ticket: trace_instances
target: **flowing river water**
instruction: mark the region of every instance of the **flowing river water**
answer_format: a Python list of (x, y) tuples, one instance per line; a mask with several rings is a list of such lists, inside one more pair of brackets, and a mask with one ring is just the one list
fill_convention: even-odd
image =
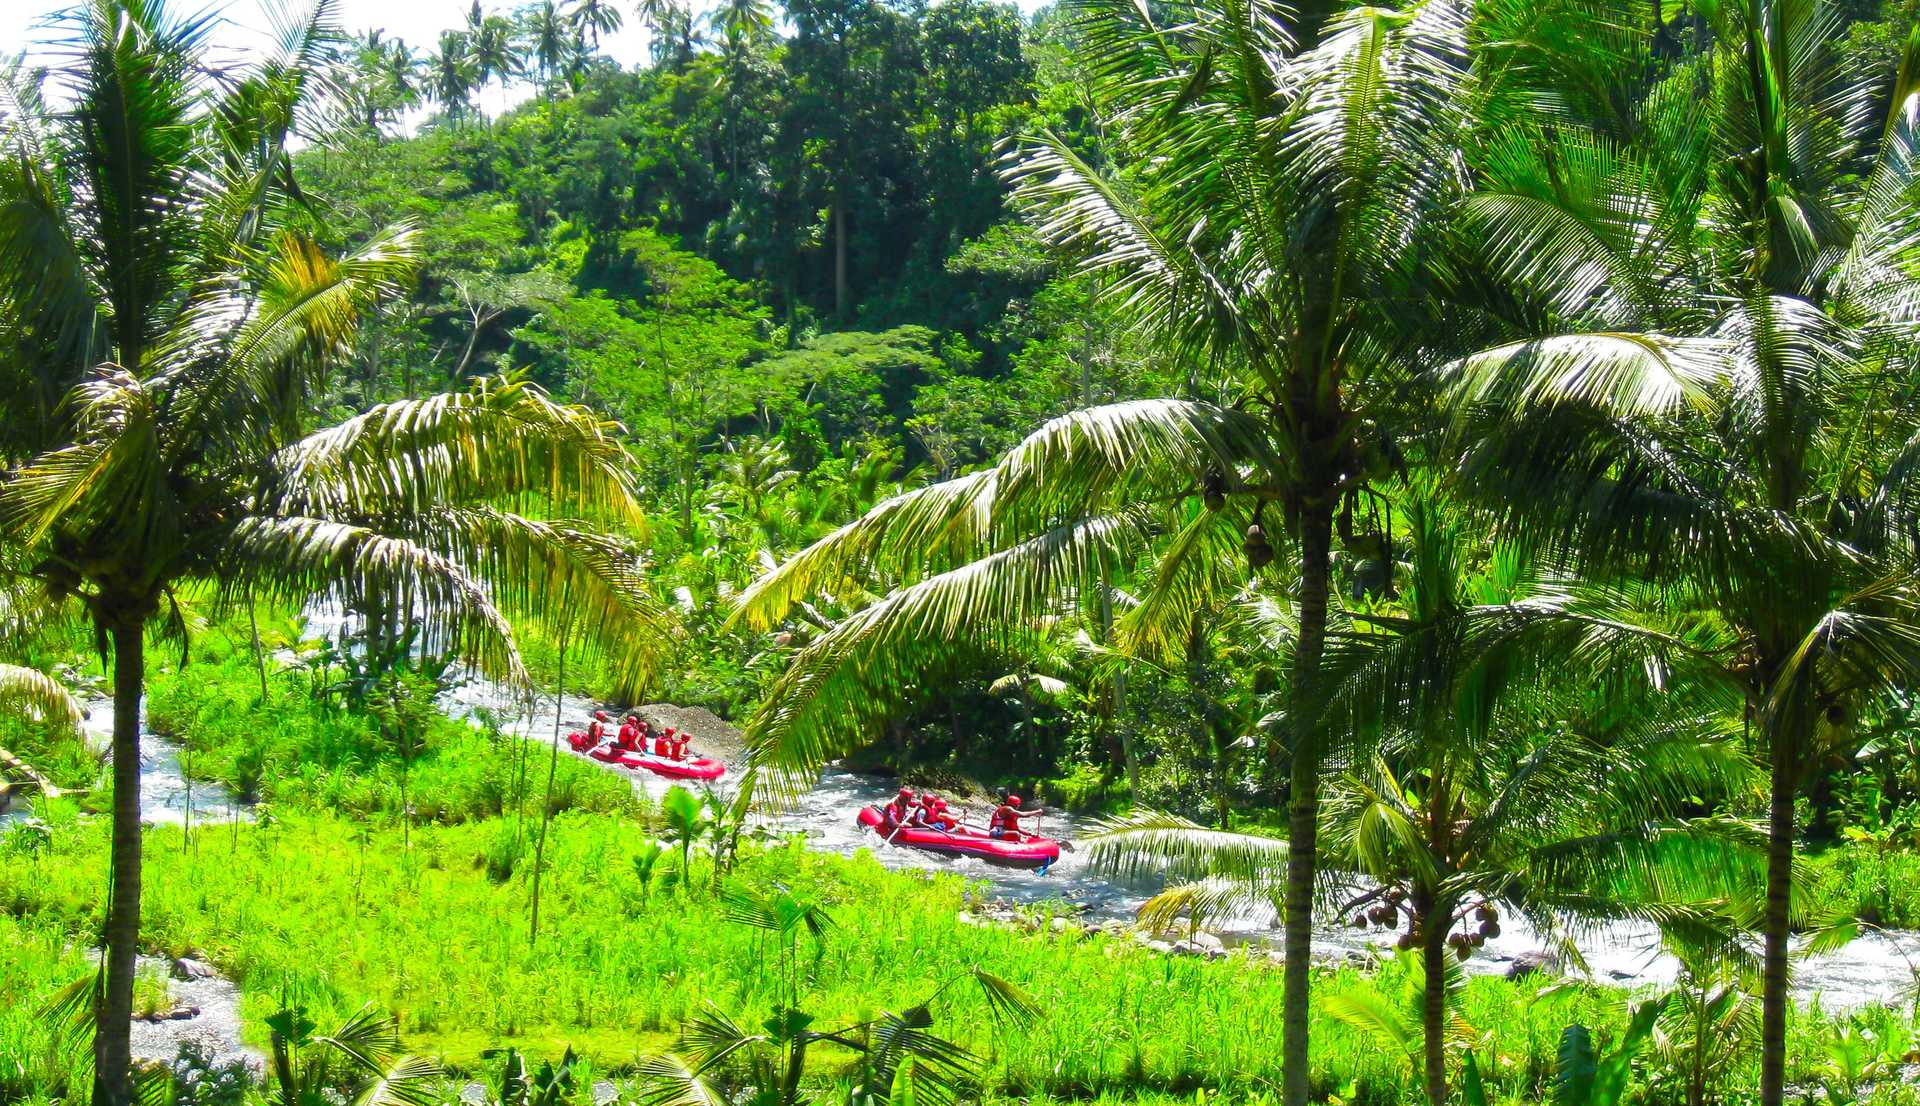
[[(1046, 874), (995, 867), (977, 859), (942, 857), (906, 847), (889, 846), (853, 820), (861, 807), (886, 801), (896, 783), (828, 767), (815, 788), (781, 811), (762, 816), (762, 824), (771, 834), (804, 836), (810, 848), (848, 855), (865, 849), (888, 868), (952, 873), (989, 885), (995, 898), (1026, 904), (1051, 903), (1091, 921), (1129, 920), (1156, 888), (1113, 880), (1089, 870), (1085, 852), (1068, 851)], [(1794, 991), (1803, 1000), (1818, 1000), (1829, 1009), (1876, 1003), (1912, 1003), (1920, 977), (1920, 931), (1878, 931), (1865, 934), (1840, 949), (1799, 959), (1795, 964)], [(187, 781), (177, 746), (151, 733), (143, 738), (142, 813), (148, 822), (200, 825), (248, 816), (217, 784)], [(449, 692), (442, 705), (448, 715), (473, 720), (481, 707), (491, 711), (502, 729), (550, 749), (560, 734), (585, 728), (597, 703), (567, 695), (556, 703), (550, 694), (529, 710), (520, 699), (486, 680), (472, 679)], [(1575, 942), (1593, 979), (1632, 987), (1670, 984), (1676, 978), (1678, 963), (1661, 950), (1655, 930), (1649, 925), (1610, 922), (1578, 933)], [(1470, 972), (1503, 973), (1546, 948), (1549, 941), (1520, 918), (1505, 919), (1502, 932), (1465, 965)], [(1315, 931), (1315, 955), (1332, 960), (1377, 953), (1394, 935), (1333, 925)], [(1264, 919), (1243, 918), (1208, 927), (1223, 944), (1278, 947), (1280, 932)], [(628, 776), (636, 787), (657, 798), (674, 784), (652, 774), (603, 765), (574, 752), (560, 739), (558, 753)], [(1073, 816), (1049, 812), (1036, 828), (1047, 836), (1072, 842), (1091, 828)], [(316, 610), (308, 616), (309, 637), (331, 636), (344, 624), (340, 615)], [(111, 704), (95, 702), (86, 728), (99, 740), (111, 730)], [(0, 816), (0, 827), (25, 813), (21, 806)]]

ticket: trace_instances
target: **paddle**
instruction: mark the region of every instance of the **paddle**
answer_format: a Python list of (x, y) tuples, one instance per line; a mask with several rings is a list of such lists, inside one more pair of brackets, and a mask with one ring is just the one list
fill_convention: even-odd
[[(885, 838), (885, 845), (890, 848), (894, 845), (894, 840), (904, 829), (908, 827), (908, 823), (903, 816), (894, 830)], [(881, 809), (883, 819), (886, 815), (886, 806), (879, 809)]]

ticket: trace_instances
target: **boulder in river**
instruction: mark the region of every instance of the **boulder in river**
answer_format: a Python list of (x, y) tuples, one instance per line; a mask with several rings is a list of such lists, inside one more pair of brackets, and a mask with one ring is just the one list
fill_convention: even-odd
[(170, 965), (170, 973), (174, 979), (185, 981), (198, 981), (218, 978), (218, 972), (210, 965), (200, 960), (189, 957), (182, 957), (173, 960)]
[(632, 708), (633, 713), (655, 728), (670, 726), (679, 731), (692, 735), (691, 745), (702, 753), (716, 757), (731, 765), (744, 763), (745, 753), (744, 736), (740, 730), (706, 709), (699, 707), (685, 707), (667, 703), (651, 703)]
[(1516, 980), (1537, 974), (1556, 974), (1559, 970), (1559, 958), (1554, 954), (1546, 950), (1534, 950), (1517, 955), (1507, 969), (1506, 978), (1510, 980)]

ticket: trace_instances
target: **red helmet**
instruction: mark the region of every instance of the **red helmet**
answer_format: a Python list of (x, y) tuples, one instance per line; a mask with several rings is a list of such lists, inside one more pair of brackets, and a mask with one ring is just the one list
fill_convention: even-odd
[(671, 736), (675, 734), (676, 732), (675, 728), (671, 726), (667, 726), (664, 731), (666, 735)]
[(947, 801), (944, 798), (936, 797), (934, 801), (937, 809), (942, 810), (947, 809), (948, 805)]
[(1019, 807), (1022, 802), (1020, 795), (1008, 793), (1006, 800), (1007, 804), (1014, 807)]
[(913, 799), (914, 793), (909, 787), (901, 787), (898, 792), (898, 797), (902, 799)]
[(609, 720), (607, 712), (603, 710), (597, 710), (593, 712), (593, 716), (596, 720), (603, 721)]
[(626, 716), (626, 720), (630, 722), (637, 722), (640, 720), (637, 713), (629, 712)]

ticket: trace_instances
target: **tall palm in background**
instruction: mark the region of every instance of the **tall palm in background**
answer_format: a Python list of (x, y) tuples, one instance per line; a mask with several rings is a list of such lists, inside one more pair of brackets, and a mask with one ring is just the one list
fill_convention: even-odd
[(422, 90), (420, 82), (422, 63), (418, 55), (404, 40), (396, 38), (387, 45), (382, 70), (388, 90), (405, 111), (419, 105)]
[(512, 23), (504, 16), (483, 10), (479, 0), (474, 0), (467, 16), (467, 25), (464, 32), (467, 44), (467, 55), (473, 67), (476, 86), (481, 89), (497, 80), (504, 87), (524, 70)]
[(845, 592), (850, 569), (869, 573), (863, 583), (907, 583), (803, 650), (749, 730), (760, 762), (805, 766), (857, 744), (864, 728), (901, 703), (903, 689), (945, 639), (980, 631), (1011, 640), (1056, 605), (1109, 603), (1107, 575), (1171, 532), (1155, 582), (1166, 606), (1191, 608), (1246, 579), (1222, 568), (1239, 544), (1256, 570), (1270, 561), (1279, 529), (1297, 536), (1297, 614), (1288, 716), (1266, 754), (1268, 793), (1290, 801), (1284, 1054), (1287, 1106), (1306, 1103), (1309, 963), (1321, 751), (1317, 724), (1334, 518), (1368, 483), (1392, 473), (1395, 402), (1421, 361), (1412, 328), (1425, 310), (1424, 231), (1431, 215), (1463, 189), (1452, 153), (1468, 48), (1465, 9), (1442, 0), (1400, 12), (1212, 0), (1184, 9), (1179, 27), (1160, 27), (1148, 7), (1115, 0), (1082, 0), (1071, 7), (1101, 102), (1135, 161), (1124, 185), (1093, 167), (1064, 141), (1046, 134), (1021, 144), (1008, 175), (1039, 233), (1095, 276), (1108, 301), (1193, 367), (1196, 386), (1215, 401), (1173, 400), (1098, 407), (1056, 420), (988, 470), (896, 499), (791, 560), (746, 595), (745, 618), (764, 623), (796, 596), (821, 587)]
[(710, 28), (727, 43), (730, 58), (758, 41), (772, 29), (775, 10), (767, 0), (723, 0), (709, 15)]
[(551, 97), (554, 80), (568, 62), (574, 43), (574, 24), (558, 10), (553, 0), (543, 0), (525, 13), (526, 53), (533, 63), (544, 94)]
[(451, 123), (459, 123), (471, 108), (472, 96), (477, 82), (477, 71), (470, 55), (467, 36), (458, 30), (442, 31), (438, 50), (428, 58), (429, 96), (440, 105)]
[(606, 0), (575, 0), (566, 15), (577, 33), (581, 33), (597, 50), (601, 35), (617, 33), (624, 24), (624, 18), (619, 8)]
[[(66, 398), (37, 432), (45, 447), (0, 477), (0, 548), (10, 550), (0, 591), (43, 624), (65, 619), (89, 623), (113, 668), (113, 835), (103, 978), (96, 991), (95, 1103), (129, 1103), (129, 1036), (141, 894), (140, 725), (148, 635), (187, 645), (181, 594), (208, 593), (219, 603), (260, 595), (294, 604), (321, 597), (408, 623), (482, 668), (525, 681), (506, 617), (575, 606), (579, 625), (639, 632), (620, 642), (599, 639), (631, 683), (643, 680), (668, 644), (625, 545), (566, 519), (575, 515), (638, 523), (626, 456), (605, 423), (516, 382), (485, 382), (473, 392), (381, 406), (336, 427), (309, 433), (304, 413), (329, 361), (346, 354), (359, 321), (379, 303), (403, 292), (415, 268), (408, 232), (393, 230), (336, 259), (287, 225), (288, 145), (325, 61), (330, 4), (279, 13), (279, 49), (246, 71), (218, 71), (204, 58), (211, 19), (181, 15), (162, 1), (97, 0), (68, 17), (68, 62), (54, 73), (69, 99), (61, 110), (11, 113), (0, 127), (0, 332), (47, 377), (67, 381)], [(545, 522), (515, 511), (537, 503)]]
[(1920, 154), (1920, 51), (1911, 39), (1896, 70), (1867, 79), (1843, 64), (1839, 12), (1818, 0), (1742, 0), (1698, 8), (1712, 29), (1711, 48), (1651, 91), (1630, 118), (1631, 145), (1604, 128), (1513, 119), (1493, 135), (1484, 154), (1490, 186), (1467, 207), (1468, 229), (1502, 277), (1530, 339), (1465, 358), (1452, 375), (1469, 445), (1462, 483), (1483, 493), (1509, 529), (1602, 580), (1651, 576), (1669, 584), (1662, 603), (1702, 627), (1701, 651), (1740, 698), (1770, 779), (1768, 868), (1764, 917), (1762, 1102), (1777, 1106), (1783, 1097), (1795, 797), (1804, 777), (1884, 692), (1920, 677), (1920, 593), (1915, 590), (1913, 459), (1920, 454), (1911, 382), (1920, 238), (1915, 170)]

